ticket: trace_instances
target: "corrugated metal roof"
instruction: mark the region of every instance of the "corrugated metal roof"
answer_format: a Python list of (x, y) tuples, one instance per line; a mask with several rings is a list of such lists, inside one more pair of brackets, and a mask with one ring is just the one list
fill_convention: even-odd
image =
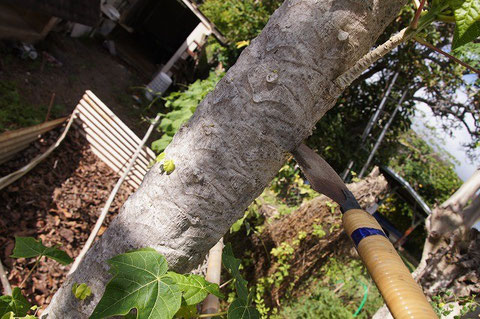
[(380, 169), (390, 183), (393, 182), (397, 184), (401, 187), (396, 190), (403, 198), (411, 204), (418, 207), (423, 211), (425, 215), (430, 215), (431, 211), (430, 207), (426, 204), (420, 195), (413, 189), (411, 185), (392, 169), (383, 165)]

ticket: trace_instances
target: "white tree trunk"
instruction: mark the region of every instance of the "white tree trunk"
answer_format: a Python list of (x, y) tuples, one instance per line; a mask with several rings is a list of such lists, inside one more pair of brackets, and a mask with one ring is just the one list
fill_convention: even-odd
[[(285, 153), (294, 149), (311, 133), (315, 124), (334, 103), (341, 91), (332, 82), (365, 54), (404, 4), (406, 0), (287, 0), (273, 15), (263, 31), (242, 54), (237, 62), (201, 104), (188, 124), (181, 128), (166, 151), (166, 157), (175, 161), (176, 169), (171, 175), (164, 175), (156, 164), (146, 176), (139, 190), (131, 196), (109, 228), (94, 245), (78, 268), (55, 295), (46, 313), (49, 318), (87, 318), (103, 294), (105, 284), (109, 280), (107, 259), (129, 250), (149, 246), (165, 255), (171, 268), (179, 272), (188, 271), (198, 263), (273, 178), (285, 160)], [(71, 293), (71, 285), (76, 282), (92, 286), (93, 298), (88, 302), (78, 302)]]

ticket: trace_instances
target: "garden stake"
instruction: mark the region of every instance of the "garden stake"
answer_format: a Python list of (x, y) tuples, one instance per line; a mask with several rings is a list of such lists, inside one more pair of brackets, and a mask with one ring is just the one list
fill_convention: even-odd
[(392, 315), (397, 319), (425, 319), (438, 318), (425, 296), (421, 288), (414, 280), (393, 246), (374, 217), (362, 210), (354, 196), (347, 188), (343, 181), (325, 160), (305, 145), (303, 143), (292, 153), (314, 190), (327, 196), (339, 204), (343, 215), (343, 222), (345, 230), (353, 241), (361, 258), (383, 297)]

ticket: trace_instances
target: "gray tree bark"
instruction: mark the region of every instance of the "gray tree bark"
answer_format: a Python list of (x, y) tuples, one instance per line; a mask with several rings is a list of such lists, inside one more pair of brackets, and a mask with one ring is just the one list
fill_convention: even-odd
[[(342, 89), (332, 82), (364, 55), (406, 2), (401, 0), (287, 0), (272, 16), (264, 30), (243, 52), (237, 62), (199, 106), (190, 121), (181, 128), (166, 151), (166, 158), (174, 160), (177, 169), (170, 175), (163, 174), (158, 164), (150, 170), (137, 192), (131, 196), (109, 228), (94, 245), (77, 269), (55, 295), (45, 314), (50, 318), (88, 318), (103, 293), (105, 284), (109, 280), (107, 259), (129, 250), (149, 246), (165, 255), (171, 268), (179, 272), (188, 271), (201, 261), (210, 248), (223, 236), (233, 222), (242, 216), (244, 209), (260, 194), (282, 165), (286, 152), (293, 150), (311, 133), (315, 124), (334, 104)], [(71, 294), (71, 287), (74, 282), (86, 283), (92, 288), (93, 298), (88, 302), (80, 302)]]

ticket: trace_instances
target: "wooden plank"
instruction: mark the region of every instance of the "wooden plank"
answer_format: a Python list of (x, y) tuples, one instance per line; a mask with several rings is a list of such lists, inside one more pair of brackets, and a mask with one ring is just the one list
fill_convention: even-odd
[[(127, 126), (100, 101), (97, 99), (97, 103), (92, 99), (88, 96), (84, 95), (83, 99), (88, 102), (89, 105), (94, 108), (97, 113), (122, 136), (124, 137), (125, 141), (131, 145), (134, 150), (137, 146), (141, 141)], [(155, 153), (148, 148), (149, 147), (144, 146), (140, 154), (145, 157), (148, 162), (155, 159)]]
[(30, 143), (34, 141), (42, 134), (56, 127), (64, 122), (68, 118), (66, 117), (33, 126), (12, 131), (8, 131), (0, 134), (0, 164), (5, 162), (10, 159), (14, 157), (15, 154), (28, 147)]
[[(110, 138), (111, 142), (117, 145), (129, 155), (127, 156), (133, 156), (136, 149), (136, 147), (133, 143), (129, 143), (122, 132), (119, 132), (113, 127), (111, 122), (106, 122), (95, 109), (92, 108), (86, 101), (82, 99), (77, 107), (81, 111), (88, 113), (88, 117), (97, 128), (103, 131), (107, 131)], [(148, 166), (148, 162), (146, 158), (146, 152), (142, 152), (139, 158)]]
[(16, 137), (21, 136), (32, 133), (40, 134), (42, 133), (37, 133), (42, 131), (45, 132), (57, 126), (62, 123), (69, 118), (67, 117), (63, 117), (65, 118), (61, 118), (40, 124), (26, 128), (24, 128), (12, 131), (8, 131), (1, 134), (0, 135), (0, 143), (6, 142), (6, 141)]
[(9, 185), (20, 178), (26, 174), (44, 159), (50, 155), (62, 142), (69, 130), (73, 122), (74, 116), (71, 116), (63, 132), (54, 144), (50, 146), (46, 152), (37, 156), (30, 162), (26, 165), (20, 169), (6, 176), (0, 178), (0, 190), (5, 187)]
[[(129, 159), (133, 156), (133, 152), (129, 152), (121, 143), (118, 139), (117, 139), (111, 134), (109, 130), (102, 126), (102, 124), (95, 120), (88, 110), (84, 108), (83, 104), (78, 104), (77, 108), (79, 112), (79, 120), (85, 123), (88, 127), (92, 129), (106, 145), (110, 145), (118, 154), (121, 158), (128, 162)], [(148, 166), (148, 163), (144, 164)]]
[[(93, 129), (84, 123), (80, 122), (83, 129), (88, 142), (102, 153), (108, 159), (115, 163), (114, 169), (117, 169), (117, 172), (123, 173), (129, 161), (129, 158), (125, 158), (118, 154), (116, 149), (111, 145), (104, 141), (100, 135)], [(131, 171), (132, 174), (137, 176), (141, 181), (145, 173), (141, 173), (137, 171)], [(79, 123), (78, 121), (75, 122)]]
[[(120, 174), (122, 173), (122, 168), (124, 169), (126, 165), (122, 163), (115, 158), (110, 156), (112, 155), (106, 151), (105, 147), (97, 142), (93, 137), (93, 136), (89, 134), (82, 128), (77, 121), (74, 125), (76, 128), (87, 140), (93, 153), (97, 156), (111, 168), (115, 173)], [(129, 173), (129, 178), (136, 184), (130, 184), (136, 189), (143, 179), (143, 175), (141, 178), (134, 174)]]

